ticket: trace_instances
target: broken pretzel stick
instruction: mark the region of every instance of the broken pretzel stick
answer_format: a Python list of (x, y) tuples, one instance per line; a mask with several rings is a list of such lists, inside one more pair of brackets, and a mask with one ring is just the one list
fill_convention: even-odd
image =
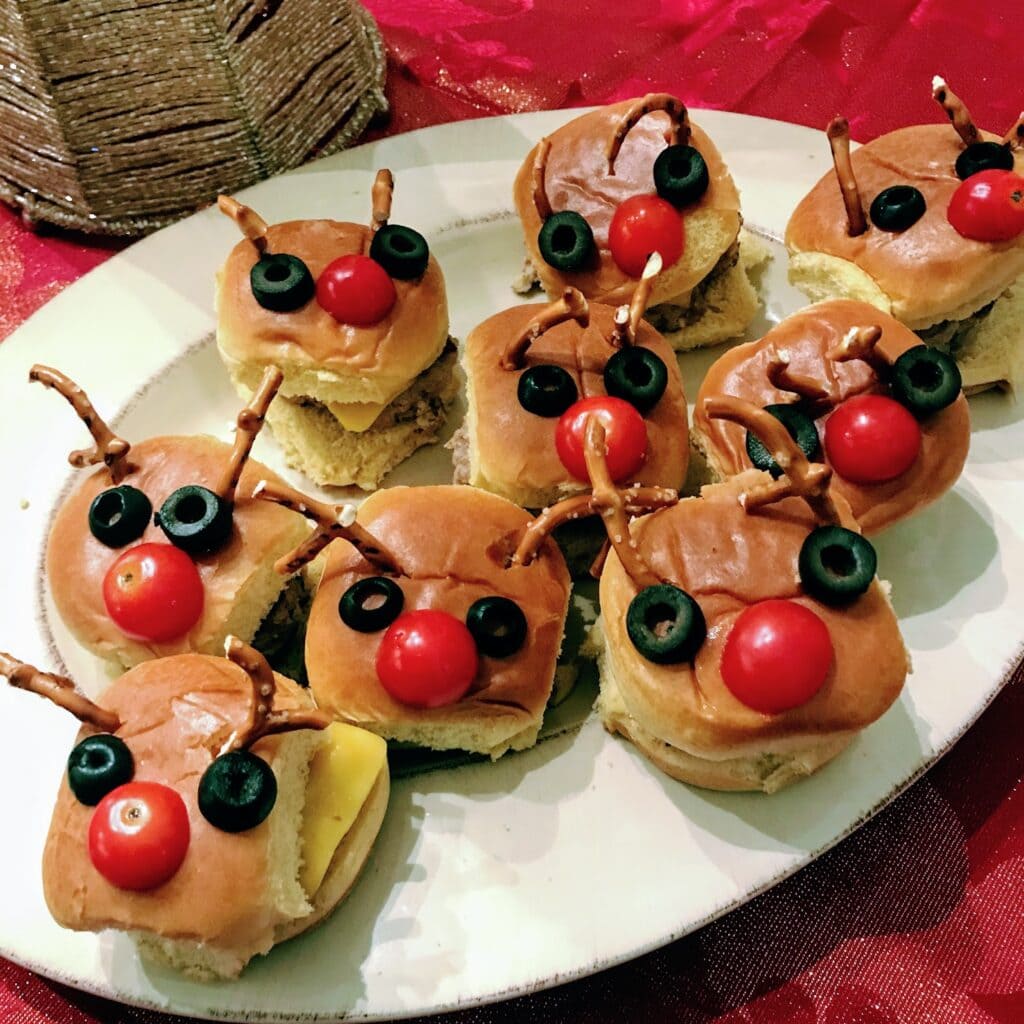
[(668, 145), (679, 143), (684, 145), (688, 144), (691, 132), (687, 110), (684, 104), (677, 98), (665, 93), (651, 93), (638, 100), (624, 112), (606, 146), (606, 154), (609, 176), (615, 176), (614, 165), (620, 149), (628, 133), (644, 116), (657, 111), (664, 111), (669, 115), (671, 123), (664, 139)]
[(394, 186), (394, 179), (392, 173), (389, 169), (384, 168), (377, 171), (371, 193), (372, 212), (371, 219), (371, 231), (374, 235), (379, 229), (387, 224), (391, 214)]
[(267, 246), (267, 236), (268, 225), (261, 216), (249, 207), (230, 196), (221, 194), (217, 199), (217, 204), (220, 211), (235, 221), (244, 236), (252, 242), (260, 254), (265, 253)]
[(95, 442), (95, 448), (72, 451), (67, 459), (76, 469), (103, 463), (109, 470), (113, 484), (117, 486), (132, 467), (127, 460), (130, 444), (112, 432), (94, 408), (84, 390), (59, 370), (36, 363), (30, 370), (29, 381), (39, 383), (60, 393), (69, 403), (88, 429)]
[(866, 231), (867, 223), (859, 190), (853, 170), (850, 154), (850, 143), (849, 126), (846, 118), (836, 117), (827, 126), (826, 132), (832, 153), (835, 170), (847, 216), (849, 236), (858, 236)]
[(943, 108), (966, 147), (981, 141), (980, 133), (973, 122), (967, 107), (949, 88), (942, 76), (935, 75), (932, 81), (932, 93), (934, 98)]
[(545, 178), (546, 166), (551, 146), (550, 139), (546, 137), (541, 139), (537, 146), (531, 172), (532, 196), (535, 209), (541, 221), (545, 221), (553, 212), (546, 193)]
[(791, 355), (787, 349), (773, 349), (769, 354), (769, 360), (767, 368), (767, 376), (772, 385), (780, 390), (796, 394), (816, 408), (827, 408), (831, 406), (832, 400), (827, 388), (817, 381), (804, 375), (794, 373), (790, 368)]
[(228, 463), (214, 492), (228, 505), (233, 504), (242, 472), (251, 452), (254, 443), (264, 423), (267, 411), (283, 380), (283, 373), (278, 367), (270, 365), (266, 368), (260, 383), (246, 407), (237, 416), (234, 446)]
[(82, 722), (95, 726), (104, 732), (113, 733), (119, 728), (120, 722), (116, 714), (101, 707), (77, 690), (73, 682), (66, 677), (40, 671), (35, 667), (19, 661), (8, 654), (0, 652), (0, 674), (6, 677), (12, 686), (35, 693), (48, 699), (71, 713)]
[(508, 343), (500, 358), (501, 368), (508, 370), (517, 370), (522, 368), (528, 348), (539, 336), (551, 328), (573, 318), (584, 328), (589, 325), (589, 307), (583, 293), (571, 287), (565, 290), (560, 298), (541, 310), (526, 326), (521, 332)]
[(288, 575), (297, 571), (314, 558), (335, 539), (342, 538), (352, 544), (367, 561), (385, 572), (404, 574), (397, 557), (355, 520), (355, 505), (331, 505), (306, 496), (288, 486), (261, 479), (251, 497), (272, 501), (315, 521), (317, 525), (311, 535), (294, 550), (278, 559), (274, 566), (276, 573)]

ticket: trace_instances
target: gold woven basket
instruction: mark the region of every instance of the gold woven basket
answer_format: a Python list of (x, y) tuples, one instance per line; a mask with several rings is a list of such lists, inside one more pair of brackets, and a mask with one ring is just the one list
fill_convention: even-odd
[(20, 209), (25, 219), (105, 234), (134, 235), (148, 232), (195, 210), (223, 191), (232, 191), (349, 144), (359, 136), (374, 115), (387, 110), (383, 92), (385, 63), (380, 36), (369, 14), (352, 0), (0, 0), (0, 198)]

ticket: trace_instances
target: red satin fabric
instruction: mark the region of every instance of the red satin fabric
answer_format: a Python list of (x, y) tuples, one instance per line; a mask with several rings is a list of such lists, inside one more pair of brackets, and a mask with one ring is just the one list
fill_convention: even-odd
[[(1024, 1017), (1024, 690), (1018, 676), (947, 757), (886, 811), (799, 875), (697, 934), (622, 967), (539, 995), (452, 1015), (457, 1024), (505, 1024), (547, 1021), (766, 1024), (1022, 1024)], [(913, 121), (936, 119), (928, 85), (933, 74), (944, 74), (982, 127), (1005, 132), (1024, 106), (1024, 11), (1019, 0), (966, 4), (959, 0), (791, 0), (649, 0), (617, 4), (545, 0), (367, 0), (388, 42), (392, 119), (378, 136), (461, 118), (605, 102), (649, 91), (672, 91), (694, 106), (715, 107), (820, 126), (836, 113), (845, 113), (860, 141)], [(0, 338), (66, 284), (106, 258), (115, 247), (24, 231), (12, 213), (0, 209)], [(0, 960), (0, 1020), (14, 1024), (83, 1024), (170, 1020), (62, 989)]]

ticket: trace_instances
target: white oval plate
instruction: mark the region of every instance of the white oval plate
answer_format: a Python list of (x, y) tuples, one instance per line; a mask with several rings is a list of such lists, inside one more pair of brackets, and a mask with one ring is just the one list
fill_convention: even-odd
[[(916, 519), (891, 530), (877, 542), (882, 574), (889, 579), (915, 670), (898, 704), (816, 777), (770, 798), (702, 792), (667, 779), (593, 719), (522, 754), (397, 780), (384, 829), (359, 886), (326, 924), (252, 964), (238, 983), (198, 985), (142, 963), (125, 935), (73, 934), (54, 925), (43, 902), (38, 869), (52, 801), (76, 727), (70, 717), (38, 699), (0, 687), (0, 713), (8, 726), (0, 750), (0, 777), (9, 832), (0, 857), (0, 952), (48, 976), (118, 1000), (198, 1016), (236, 1020), (377, 1020), (440, 1011), (524, 993), (605, 968), (671, 941), (739, 904), (809, 862), (893, 797), (950, 746), (998, 691), (1019, 654), (1024, 590), (1024, 433), (1019, 406), (997, 394), (971, 400), (975, 431), (967, 470), (955, 490)], [(134, 245), (64, 291), (0, 346), (0, 464), (6, 484), (0, 504), (0, 528), (8, 543), (1, 647), (46, 668), (64, 663), (90, 689), (104, 682), (94, 663), (55, 625), (39, 598), (41, 554), (49, 512), (70, 478), (65, 455), (82, 442), (83, 429), (59, 397), (24, 382), (31, 362), (48, 361), (76, 378), (131, 441), (155, 433), (208, 431), (226, 438), (238, 405), (210, 344), (213, 273), (238, 236), (234, 226), (212, 208)], [(243, 194), (268, 220), (313, 217), (365, 220), (373, 169), (389, 165), (396, 173), (395, 219), (424, 230), (447, 274), (455, 336), (517, 300), (508, 286), (521, 262), (521, 243), (509, 200), (513, 175), (532, 142), (572, 116), (551, 112), (437, 127), (358, 148), (257, 186)], [(747, 223), (778, 237), (795, 202), (828, 166), (822, 135), (804, 128), (720, 112), (697, 117), (720, 146), (742, 190)], [(802, 304), (785, 282), (785, 258), (779, 248), (764, 281), (766, 310), (758, 332)], [(422, 452), (393, 480), (447, 480), (451, 467), (442, 448)], [(714, 351), (683, 359), (690, 398)], [(274, 441), (261, 437), (256, 455), (280, 468)]]

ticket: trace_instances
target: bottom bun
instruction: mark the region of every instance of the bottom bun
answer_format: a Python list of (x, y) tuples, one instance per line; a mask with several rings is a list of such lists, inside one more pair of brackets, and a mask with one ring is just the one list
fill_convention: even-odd
[[(267, 412), (267, 421), (289, 464), (322, 486), (345, 486), (353, 484), (365, 490), (373, 490), (388, 472), (419, 448), (436, 441), (458, 390), (455, 347), (449, 342), (437, 360), (412, 381), (408, 388), (394, 399), (367, 430), (359, 432), (346, 430), (325, 404), (313, 399), (296, 399), (279, 395)], [(248, 383), (253, 373), (252, 368), (228, 364), (232, 379), (239, 394), (249, 394)]]
[[(354, 822), (336, 849), (326, 875), (311, 902), (311, 908), (295, 919), (279, 924), (274, 932), (274, 945), (295, 936), (320, 923), (345, 898), (355, 883), (374, 843), (384, 818), (388, 803), (390, 784), (387, 768), (380, 772)], [(168, 966), (190, 978), (200, 981), (237, 978), (252, 956), (251, 947), (232, 948), (158, 936), (152, 933), (134, 931), (133, 935), (142, 954), (150, 960)]]
[(598, 632), (594, 639), (600, 646), (598, 661), (600, 689), (596, 707), (606, 729), (613, 734), (619, 734), (632, 743), (658, 768), (670, 777), (689, 784), (713, 790), (775, 792), (813, 773), (845, 749), (856, 734), (856, 730), (799, 739), (787, 738), (782, 746), (767, 744), (763, 750), (739, 757), (706, 758), (672, 745), (641, 724), (630, 712), (605, 649), (603, 637)]
[(751, 280), (752, 273), (772, 257), (763, 239), (742, 229), (737, 245), (727, 252), (708, 276), (690, 293), (661, 303), (649, 309), (645, 315), (647, 320), (664, 335), (667, 342), (678, 352), (716, 344), (741, 336), (755, 317), (759, 306), (758, 294)]

